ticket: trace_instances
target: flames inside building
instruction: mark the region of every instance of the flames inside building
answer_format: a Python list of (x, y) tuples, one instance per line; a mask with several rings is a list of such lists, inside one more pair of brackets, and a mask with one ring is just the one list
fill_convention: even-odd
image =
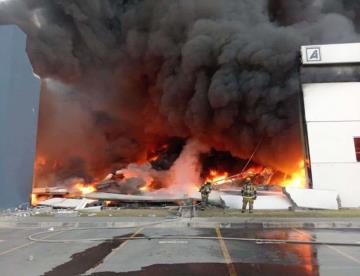
[[(78, 197), (94, 192), (103, 192), (132, 195), (163, 195), (184, 194), (191, 197), (193, 193), (198, 191), (200, 185), (205, 182), (212, 182), (214, 189), (237, 189), (241, 187), (244, 179), (250, 177), (254, 183), (264, 189), (279, 191), (281, 187), (290, 186), (300, 188), (306, 187), (304, 161), (299, 161), (297, 170), (291, 174), (287, 174), (270, 166), (261, 165), (249, 159), (243, 159), (232, 156), (230, 152), (223, 152), (208, 148), (196, 141), (191, 140), (186, 143), (180, 139), (173, 139), (171, 144), (162, 144), (158, 149), (147, 152), (147, 159), (128, 164), (124, 167), (112, 168), (108, 170), (108, 174), (103, 174), (88, 181), (78, 176), (68, 178), (61, 182), (56, 182), (52, 185), (36, 186), (34, 190), (41, 191), (45, 188), (54, 187), (49, 190), (49, 195), (54, 196), (58, 192), (61, 196), (72, 197)], [(53, 174), (58, 175), (56, 169), (61, 168), (61, 164), (48, 162), (44, 159), (36, 162), (36, 176), (47, 178), (50, 170), (54, 170)], [(34, 193), (33, 204), (38, 199)], [(47, 179), (44, 183), (51, 183)]]

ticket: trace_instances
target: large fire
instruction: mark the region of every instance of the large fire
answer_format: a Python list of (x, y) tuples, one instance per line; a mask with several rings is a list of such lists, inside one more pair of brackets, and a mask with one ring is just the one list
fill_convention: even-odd
[[(64, 188), (69, 191), (64, 197), (78, 197), (94, 192), (104, 192), (128, 194), (145, 194), (158, 191), (159, 190), (170, 193), (185, 193), (192, 194), (204, 182), (210, 182), (218, 189), (226, 188), (235, 189), (239, 189), (242, 185), (244, 179), (250, 178), (256, 186), (282, 187), (287, 187), (306, 188), (305, 161), (298, 162), (297, 168), (293, 173), (287, 174), (271, 167), (265, 166), (245, 160), (235, 161), (229, 157), (223, 160), (216, 155), (211, 155), (213, 159), (214, 164), (208, 164), (199, 158), (191, 159), (189, 163), (186, 159), (181, 160), (181, 165), (179, 170), (173, 170), (174, 160), (179, 159), (179, 154), (177, 155), (171, 150), (172, 146), (162, 144), (157, 147), (152, 148), (146, 155), (146, 161), (140, 159), (138, 162), (129, 164), (125, 167), (117, 169), (112, 169), (111, 173), (108, 172), (106, 177), (100, 174), (94, 176), (92, 180), (88, 181), (78, 176), (73, 177), (60, 182), (48, 183), (48, 187), (53, 187)], [(52, 162), (43, 156), (38, 154), (35, 165), (35, 175), (43, 173), (50, 169), (51, 174), (61, 167), (61, 163), (56, 161)], [(32, 194), (32, 200), (33, 206), (39, 201), (36, 194)], [(195, 178), (189, 178), (188, 175), (195, 175)], [(238, 161), (240, 165), (232, 166)], [(194, 158), (192, 151), (189, 157)], [(199, 163), (194, 167), (194, 162)], [(38, 186), (44, 187), (43, 184)]]
[[(37, 144), (37, 161), (35, 167), (34, 187), (59, 187), (71, 189), (82, 179), (84, 183), (99, 183), (112, 171), (125, 169), (131, 164), (151, 164), (147, 172), (119, 180), (114, 179), (108, 190), (129, 193), (140, 193), (167, 188), (179, 193), (208, 179), (220, 185), (235, 174), (241, 174), (238, 179), (248, 176), (256, 178), (259, 183), (300, 187), (306, 186), (304, 168), (293, 168), (303, 156), (299, 111), (299, 86), (293, 84), (299, 81), (297, 56), (299, 43), (306, 42), (310, 34), (315, 37), (328, 37), (331, 33), (326, 23), (334, 11), (345, 30), (340, 38), (357, 37), (349, 20), (341, 19), (346, 13), (341, 5), (336, 9), (319, 8), (317, 20), (312, 20), (312, 14), (298, 17), (293, 11), (293, 5), (274, 5), (276, 12), (254, 1), (231, 1), (231, 9), (242, 12), (228, 12), (230, 1), (97, 1), (99, 8), (82, 4), (78, 1), (63, 1), (58, 6), (49, 1), (41, 1), (42, 9), (50, 15), (67, 15), (63, 16), (45, 16), (41, 28), (32, 21), (38, 5), (25, 5), (23, 12), (18, 12), (17, 1), (4, 7), (6, 16), (4, 24), (20, 24), (28, 35), (27, 51), (34, 70), (41, 80), (41, 99)], [(204, 165), (198, 158), (200, 154), (212, 155), (213, 148), (217, 152), (213, 156), (219, 163), (228, 157), (218, 152), (226, 152), (237, 164), (233, 166)], [(189, 157), (182, 153), (192, 140), (198, 140), (201, 146), (195, 149), (194, 158), (183, 166), (177, 164)], [(85, 194), (95, 190), (95, 186), (84, 184), (78, 191)], [(212, 41), (226, 41), (226, 47)], [(272, 35), (264, 37), (264, 30), (269, 30)], [(98, 46), (88, 48), (89, 41)], [(249, 168), (242, 169), (249, 159)], [(153, 179), (151, 186), (145, 176)], [(82, 26), (92, 25), (91, 31)], [(310, 3), (305, 7), (312, 8), (311, 1), (303, 1)], [(38, 38), (46, 38), (46, 45)], [(270, 62), (275, 55), (278, 62)], [(170, 141), (178, 140), (177, 146)], [(59, 39), (59, 32), (65, 39)]]

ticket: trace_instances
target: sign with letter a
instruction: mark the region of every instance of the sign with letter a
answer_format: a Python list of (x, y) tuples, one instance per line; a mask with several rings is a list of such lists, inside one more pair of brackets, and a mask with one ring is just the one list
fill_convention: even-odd
[(313, 48), (307, 48), (306, 51), (306, 55), (307, 61), (311, 62), (312, 61), (321, 61), (321, 56), (320, 49), (319, 47), (315, 47)]

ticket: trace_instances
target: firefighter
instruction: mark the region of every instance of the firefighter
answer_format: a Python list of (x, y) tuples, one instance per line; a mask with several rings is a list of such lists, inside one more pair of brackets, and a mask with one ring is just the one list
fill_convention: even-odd
[(209, 181), (205, 183), (200, 187), (199, 191), (201, 194), (201, 199), (202, 197), (201, 204), (201, 210), (204, 210), (206, 205), (208, 205), (208, 201), (209, 195), (210, 194), (212, 189), (211, 185), (211, 181), (210, 183)]
[(243, 214), (246, 210), (247, 204), (249, 204), (249, 213), (252, 213), (253, 211), (253, 204), (257, 197), (257, 192), (255, 187), (253, 183), (252, 182), (250, 177), (247, 177), (244, 183), (244, 185), (241, 191), (241, 195), (243, 196), (243, 201), (242, 212)]

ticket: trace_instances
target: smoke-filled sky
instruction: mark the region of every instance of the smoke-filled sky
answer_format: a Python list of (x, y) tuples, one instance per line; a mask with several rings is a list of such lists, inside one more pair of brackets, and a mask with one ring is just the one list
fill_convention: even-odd
[(299, 46), (305, 44), (355, 42), (359, 41), (360, 21), (360, 1), (340, 0), (145, 0), (140, 1), (114, 0), (9, 0), (0, 2), (0, 22), (18, 24), (28, 36), (27, 51), (35, 71), (43, 79), (38, 140), (38, 154), (55, 163), (57, 177), (64, 179), (75, 176), (92, 178), (101, 171), (142, 159), (149, 147), (170, 137), (192, 138), (218, 150), (229, 151), (235, 156), (245, 159), (249, 157), (260, 140), (264, 141), (255, 156), (255, 161), (289, 172), (297, 165), (302, 156), (298, 109), (299, 89)]

